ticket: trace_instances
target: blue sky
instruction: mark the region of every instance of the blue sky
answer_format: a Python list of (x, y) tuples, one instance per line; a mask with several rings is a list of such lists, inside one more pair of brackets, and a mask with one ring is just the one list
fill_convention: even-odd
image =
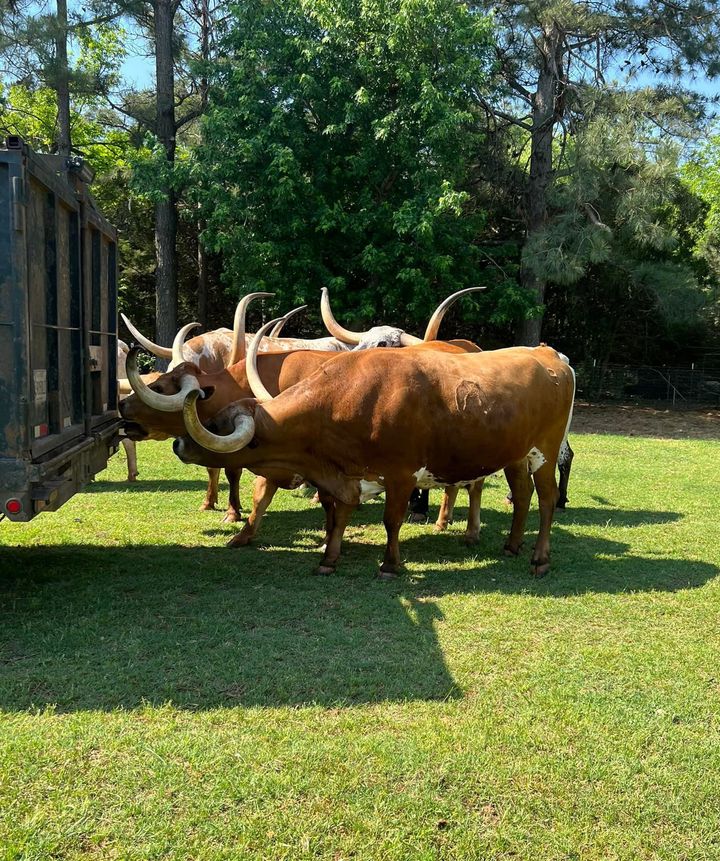
[[(154, 58), (137, 55), (127, 57), (122, 66), (122, 74), (128, 86), (140, 89), (151, 88), (154, 80)], [(720, 79), (710, 80), (703, 74), (694, 75), (687, 75), (683, 78), (683, 82), (688, 88), (695, 89), (703, 95), (710, 97), (720, 95)], [(637, 87), (651, 85), (657, 82), (656, 77), (649, 73), (644, 73), (634, 78), (633, 85)]]

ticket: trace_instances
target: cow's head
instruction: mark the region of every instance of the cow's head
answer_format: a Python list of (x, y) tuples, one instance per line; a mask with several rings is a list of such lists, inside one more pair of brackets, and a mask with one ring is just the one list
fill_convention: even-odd
[(128, 378), (134, 393), (120, 402), (120, 413), (125, 422), (124, 428), (128, 437), (137, 441), (148, 439), (166, 439), (184, 432), (181, 409), (186, 396), (191, 391), (197, 391), (203, 398), (212, 396), (214, 388), (196, 365), (184, 362), (167, 372), (149, 381), (145, 375), (141, 375), (137, 368), (137, 357), (139, 350), (136, 346), (128, 355), (126, 367)]

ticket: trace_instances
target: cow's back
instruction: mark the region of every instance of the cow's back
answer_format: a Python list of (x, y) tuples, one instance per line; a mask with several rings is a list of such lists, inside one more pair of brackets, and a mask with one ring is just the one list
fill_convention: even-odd
[[(467, 480), (489, 473), (519, 459), (541, 443), (548, 449), (547, 456), (555, 458), (566, 428), (574, 391), (572, 371), (552, 348), (540, 347), (456, 354), (422, 349), (382, 350), (340, 355), (276, 400), (271, 410), (294, 412), (297, 398), (313, 404), (309, 411), (317, 425), (316, 449), (382, 473), (395, 465), (399, 472), (424, 468), (448, 482)], [(335, 451), (338, 440), (343, 440), (342, 451)]]

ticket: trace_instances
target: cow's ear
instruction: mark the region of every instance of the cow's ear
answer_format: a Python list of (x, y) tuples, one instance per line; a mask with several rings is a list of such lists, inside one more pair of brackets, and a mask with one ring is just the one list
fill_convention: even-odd
[(206, 400), (212, 397), (215, 391), (215, 386), (207, 386), (202, 388), (203, 398)]

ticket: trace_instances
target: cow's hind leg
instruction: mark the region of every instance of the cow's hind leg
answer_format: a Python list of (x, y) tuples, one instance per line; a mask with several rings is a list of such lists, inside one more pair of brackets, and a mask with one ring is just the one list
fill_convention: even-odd
[(484, 479), (480, 479), (467, 486), (469, 498), (469, 506), (467, 527), (463, 540), (468, 546), (476, 544), (479, 540), (479, 535), (481, 522), (480, 518), (482, 493), (484, 484)]
[(226, 468), (225, 473), (229, 486), (229, 493), (228, 508), (222, 522), (233, 523), (240, 521), (240, 513), (242, 509), (240, 504), (239, 493), (239, 485), (242, 474), (242, 469), (234, 469)]
[(435, 531), (446, 531), (449, 525), (453, 520), (453, 513), (455, 504), (459, 490), (459, 488), (454, 486), (448, 486), (444, 488), (443, 498), (435, 526)]
[(246, 546), (257, 534), (263, 516), (278, 489), (278, 485), (258, 475), (253, 486), (253, 502), (251, 512), (241, 531), (227, 543), (228, 547)]
[(220, 473), (220, 469), (216, 468), (208, 468), (208, 485), (205, 498), (199, 509), (200, 511), (211, 510), (215, 510), (218, 499), (218, 490)]
[[(336, 499), (333, 504), (332, 527), (326, 543), (324, 555), (316, 571), (317, 574), (328, 575), (333, 573), (340, 554), (343, 535), (352, 513), (357, 506), (341, 502)], [(409, 490), (404, 501), (403, 514), (409, 495)]]
[(399, 531), (403, 522), (408, 498), (413, 487), (414, 476), (408, 480), (402, 481), (386, 482), (386, 498), (384, 512), (384, 521), (387, 537), (384, 559), (379, 571), (379, 578), (385, 580), (393, 579), (397, 576), (401, 561), (399, 546)]
[(558, 468), (560, 477), (559, 486), (559, 496), (557, 504), (558, 509), (565, 509), (568, 502), (567, 491), (574, 453), (567, 440), (561, 448), (558, 460)]
[(508, 466), (504, 471), (512, 496), (513, 514), (510, 532), (504, 548), (506, 555), (518, 555), (523, 543), (526, 523), (533, 489), (533, 484), (529, 474), (527, 461), (524, 457), (522, 460)]
[(410, 514), (408, 518), (409, 522), (414, 523), (427, 523), (429, 512), (429, 489), (424, 489), (414, 488), (411, 492), (409, 506), (410, 510)]
[(544, 576), (550, 568), (550, 532), (554, 513), (558, 497), (558, 488), (555, 476), (554, 463), (547, 462), (533, 474), (533, 480), (537, 491), (540, 514), (540, 527), (537, 540), (531, 559), (531, 572), (538, 577)]

